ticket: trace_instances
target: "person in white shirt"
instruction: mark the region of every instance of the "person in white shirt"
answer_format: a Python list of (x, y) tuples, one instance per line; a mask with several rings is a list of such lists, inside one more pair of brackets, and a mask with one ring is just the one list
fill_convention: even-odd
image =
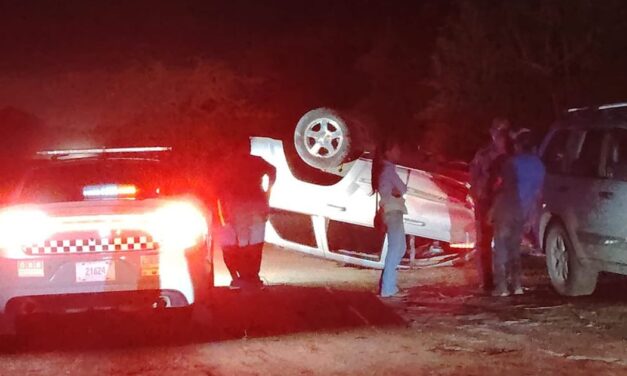
[(393, 162), (400, 160), (401, 152), (398, 144), (382, 142), (375, 152), (372, 170), (372, 180), (373, 193), (378, 194), (380, 198), (378, 210), (382, 210), (387, 236), (387, 252), (380, 281), (380, 297), (389, 297), (398, 295), (400, 291), (397, 285), (397, 268), (406, 252), (406, 241), (403, 220), (403, 216), (407, 211), (403, 196), (407, 191), (407, 187), (396, 172), (396, 167)]

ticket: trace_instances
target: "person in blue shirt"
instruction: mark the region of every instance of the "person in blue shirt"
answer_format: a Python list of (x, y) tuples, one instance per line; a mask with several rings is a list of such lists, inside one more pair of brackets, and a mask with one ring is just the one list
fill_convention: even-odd
[(494, 245), (493, 254), (494, 287), (493, 296), (507, 296), (511, 293), (508, 287), (508, 281), (513, 292), (518, 295), (523, 294), (521, 278), (522, 273), (520, 249), (525, 225), (537, 206), (540, 199), (545, 176), (545, 168), (542, 162), (534, 152), (530, 131), (519, 133), (514, 141), (515, 153), (504, 164), (501, 171), (501, 180), (492, 209), (491, 216), (494, 228)]

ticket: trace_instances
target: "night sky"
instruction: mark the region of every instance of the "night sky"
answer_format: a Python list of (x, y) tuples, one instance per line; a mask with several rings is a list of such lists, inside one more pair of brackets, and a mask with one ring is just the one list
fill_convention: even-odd
[[(298, 61), (298, 55), (325, 54), (319, 47), (326, 46), (332, 50), (343, 48), (341, 56), (327, 56), (332, 62), (346, 60), (368, 48), (373, 36), (388, 31), (404, 41), (429, 43), (434, 37), (438, 20), (434, 18), (445, 8), (444, 3), (432, 4), (415, 1), (249, 1), (101, 1), (65, 1), (3, 1), (0, 6), (0, 46), (4, 52), (0, 67), (5, 71), (31, 71), (96, 68), (116, 68), (128, 63), (129, 59), (159, 58), (169, 63), (183, 64), (194, 58), (222, 58), (237, 62), (246, 56), (250, 49), (263, 51), (262, 55), (272, 55), (278, 52), (282, 58), (287, 58), (275, 48), (288, 48), (292, 54), (291, 62)], [(417, 50), (422, 49), (420, 45), (414, 45)]]
[[(422, 83), (429, 70), (431, 51), (437, 30), (446, 12), (446, 2), (392, 1), (275, 1), (188, 1), (3, 1), (0, 7), (0, 77), (11, 77), (11, 83), (0, 89), (0, 106), (14, 106), (40, 117), (47, 123), (57, 124), (58, 110), (53, 111), (34, 91), (33, 83), (26, 85), (31, 95), (14, 94), (21, 89), (20, 82), (35, 79), (42, 86), (62, 75), (91, 72), (113, 72), (158, 62), (170, 69), (185, 69), (201, 61), (221, 62), (240, 75), (265, 78), (272, 77), (274, 82), (261, 89), (266, 94), (256, 96), (255, 101), (273, 111), (290, 106), (292, 116), (319, 104), (340, 108), (372, 108), (371, 102), (383, 107), (397, 106), (398, 118), (410, 119), (412, 110), (408, 107), (420, 104), (430, 94)], [(84, 112), (80, 104), (71, 106), (74, 93), (56, 93), (67, 97), (63, 121), (71, 123), (68, 111)], [(404, 92), (411, 93), (407, 98), (402, 97)]]

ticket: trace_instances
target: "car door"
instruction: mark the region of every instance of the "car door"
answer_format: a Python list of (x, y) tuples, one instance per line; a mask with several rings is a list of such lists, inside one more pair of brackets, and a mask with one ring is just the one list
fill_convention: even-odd
[(606, 131), (602, 129), (573, 129), (555, 135), (545, 154), (545, 161), (548, 173), (545, 185), (545, 200), (548, 204), (548, 210), (558, 215), (567, 227), (574, 245), (583, 250), (587, 257), (598, 259), (600, 257), (596, 239), (606, 232), (603, 228), (605, 221), (604, 217), (600, 214), (601, 206), (604, 205), (601, 195), (603, 181), (601, 177), (601, 166), (608, 136)]
[(581, 222), (580, 230), (581, 234), (580, 238), (595, 249), (595, 257), (606, 262), (622, 264), (627, 264), (627, 222), (624, 217), (627, 212), (627, 130), (618, 128), (606, 132), (605, 145), (603, 151), (600, 175), (577, 204), (582, 217), (585, 215), (586, 220)]
[[(552, 213), (563, 213), (569, 210), (569, 201), (564, 199), (564, 195), (568, 190), (571, 183), (566, 171), (567, 160), (571, 154), (569, 151), (575, 148), (569, 146), (569, 140), (578, 136), (574, 131), (567, 129), (559, 129), (551, 131), (547, 138), (547, 143), (542, 148), (541, 155), (546, 168), (546, 174), (544, 190), (544, 201), (546, 204), (546, 210)], [(571, 145), (575, 142), (570, 142)]]
[(268, 138), (254, 137), (251, 143), (251, 154), (261, 157), (276, 168), (276, 178), (270, 196), (270, 204), (272, 208), (305, 214), (325, 217), (343, 221), (351, 217), (348, 212), (347, 203), (347, 193), (354, 189), (354, 184), (367, 166), (360, 164), (356, 164), (347, 171), (344, 177), (337, 183), (330, 185), (315, 184), (298, 179), (292, 171), (285, 155), (282, 142)]
[(371, 227), (373, 226), (373, 220), (376, 208), (376, 197), (373, 193), (371, 183), (372, 161), (365, 158), (361, 158), (348, 165), (348, 171), (342, 180), (335, 185), (334, 197), (327, 197), (326, 205), (331, 207), (332, 209), (339, 210), (334, 216), (329, 218), (339, 221), (356, 225)]

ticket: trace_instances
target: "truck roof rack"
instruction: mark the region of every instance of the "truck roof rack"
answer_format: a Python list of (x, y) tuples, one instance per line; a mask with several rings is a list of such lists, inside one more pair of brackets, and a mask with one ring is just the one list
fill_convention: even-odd
[(153, 146), (155, 147), (131, 147), (109, 148), (99, 148), (77, 149), (47, 150), (37, 152), (36, 155), (42, 158), (46, 158), (59, 159), (65, 157), (93, 156), (98, 155), (102, 156), (110, 154), (122, 154), (145, 153), (155, 153), (171, 151), (172, 147)]
[(116, 154), (150, 153), (159, 153), (168, 151), (172, 151), (172, 148), (168, 146), (147, 146), (143, 147), (112, 148), (71, 149), (49, 150), (38, 151), (36, 154), (40, 157), (57, 158), (63, 157), (95, 155)]

